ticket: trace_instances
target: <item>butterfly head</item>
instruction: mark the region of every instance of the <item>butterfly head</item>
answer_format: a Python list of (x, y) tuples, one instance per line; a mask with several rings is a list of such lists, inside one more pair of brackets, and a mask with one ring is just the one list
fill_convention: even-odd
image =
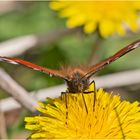
[(68, 87), (68, 92), (74, 93), (83, 92), (88, 89), (89, 85), (90, 81), (89, 83), (89, 78), (88, 78), (84, 76), (86, 74), (83, 72), (79, 71), (75, 71), (68, 76), (69, 77), (67, 81), (66, 80)]

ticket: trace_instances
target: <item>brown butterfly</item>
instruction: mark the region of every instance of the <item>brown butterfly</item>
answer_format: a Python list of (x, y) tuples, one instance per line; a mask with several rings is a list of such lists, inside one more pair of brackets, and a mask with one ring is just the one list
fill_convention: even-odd
[[(91, 76), (97, 72), (102, 69), (107, 65), (113, 62), (118, 59), (122, 56), (136, 48), (140, 46), (140, 40), (138, 40), (125, 47), (116, 53), (112, 56), (92, 66), (88, 67), (80, 67), (70, 68), (59, 70), (54, 70), (42, 67), (43, 66), (39, 66), (30, 62), (15, 58), (5, 57), (0, 56), (0, 61), (3, 61), (14, 64), (18, 64), (23, 65), (29, 68), (46, 73), (53, 76), (59, 77), (65, 80), (68, 86), (67, 93), (80, 93), (78, 92), (84, 93), (85, 90), (87, 90), (90, 84), (90, 82), (89, 80)], [(118, 114), (116, 109), (114, 109), (116, 113), (119, 123), (122, 134), (123, 139), (125, 139), (125, 137)], [(94, 111), (96, 96), (96, 90), (92, 92), (94, 92), (94, 98), (93, 111)], [(87, 108), (85, 100), (83, 94), (82, 95), (82, 96), (87, 114), (88, 112), (88, 108)], [(68, 119), (68, 111), (66, 111), (66, 119)], [(66, 108), (68, 108), (67, 99), (66, 100)], [(66, 123), (67, 125), (67, 120)]]
[(67, 84), (68, 88), (69, 89), (67, 89), (69, 93), (76, 93), (83, 92), (87, 89), (88, 89), (90, 82), (89, 80), (91, 76), (97, 72), (102, 69), (107, 65), (113, 62), (118, 59), (122, 56), (136, 48), (140, 46), (140, 40), (138, 40), (125, 47), (116, 53), (112, 56), (92, 66), (88, 67), (83, 67), (85, 68), (80, 67), (70, 68), (59, 70), (54, 70), (37, 65), (27, 61), (15, 58), (8, 57), (4, 57), (0, 56), (0, 61), (3, 61), (14, 64), (18, 64), (23, 65), (29, 68), (46, 73), (53, 76), (59, 77), (65, 80)]

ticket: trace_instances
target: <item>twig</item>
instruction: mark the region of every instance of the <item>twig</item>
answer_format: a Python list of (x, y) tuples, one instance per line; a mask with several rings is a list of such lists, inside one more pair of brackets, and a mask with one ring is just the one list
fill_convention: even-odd
[(0, 14), (3, 14), (14, 10), (18, 9), (17, 6), (17, 2), (9, 1), (0, 1)]
[(8, 40), (8, 41), (1, 42), (0, 45), (0, 55), (3, 56), (14, 56), (19, 55), (23, 53), (29, 49), (33, 48), (40, 45), (45, 44), (49, 45), (49, 44), (58, 40), (68, 35), (76, 32), (80, 30), (80, 28), (76, 28), (72, 29), (61, 29), (53, 31), (48, 33), (44, 33), (36, 35), (31, 35), (23, 36)]
[[(132, 70), (134, 71), (119, 72), (121, 73), (112, 74), (104, 76), (97, 77), (93, 78), (96, 83), (96, 87), (99, 88), (99, 87), (108, 88), (124, 86), (127, 86), (140, 83), (140, 70)], [(58, 86), (57, 86), (45, 89), (42, 89), (37, 92), (35, 91), (31, 92), (30, 95), (31, 95), (38, 100), (45, 100), (47, 96), (52, 98), (60, 96), (61, 92), (66, 90), (66, 85), (60, 85)], [(20, 108), (20, 105), (12, 98), (6, 98), (8, 99), (3, 99), (1, 102), (2, 107), (2, 111), (6, 112), (7, 111), (11, 111), (9, 110)], [(10, 107), (9, 105), (10, 103)]]
[(22, 10), (26, 10), (24, 9), (27, 8), (32, 4), (31, 1), (0, 1), (0, 15), (6, 14), (15, 11), (13, 12), (18, 12)]
[(6, 139), (7, 138), (7, 134), (6, 125), (4, 113), (1, 109), (1, 101), (0, 104), (0, 139)]
[[(30, 111), (33, 112), (36, 110), (35, 106), (37, 106), (37, 102), (32, 98), (31, 97), (25, 89), (23, 88), (10, 77), (4, 70), (0, 68), (0, 87), (10, 94), (15, 100), (16, 100), (23, 106)], [(8, 103), (7, 103), (8, 106), (12, 105)]]
[(120, 72), (116, 73), (103, 76), (102, 76), (95, 78), (96, 84), (99, 89), (99, 87), (108, 88), (112, 88), (116, 87), (127, 86), (140, 83), (140, 69), (136, 70), (132, 70), (130, 71)]
[(91, 49), (92, 53), (91, 51), (91, 56), (90, 56), (88, 61), (90, 65), (92, 65), (96, 63), (97, 63), (98, 55), (97, 53), (100, 48), (100, 46), (103, 41), (103, 38), (102, 40), (101, 35), (100, 37), (98, 33), (96, 36), (96, 39), (93, 45), (92, 46), (92, 51)]

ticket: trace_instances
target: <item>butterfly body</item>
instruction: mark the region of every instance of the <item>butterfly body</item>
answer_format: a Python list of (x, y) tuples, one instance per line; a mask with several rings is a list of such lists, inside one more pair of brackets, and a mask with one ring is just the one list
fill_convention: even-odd
[(83, 92), (88, 89), (90, 81), (89, 82), (89, 78), (85, 77), (84, 77), (86, 73), (86, 71), (81, 68), (73, 68), (75, 69), (68, 71), (70, 70), (67, 70), (67, 74), (66, 75), (67, 79), (66, 81), (68, 88), (69, 89), (67, 89), (69, 93), (76, 93)]
[(92, 66), (88, 67), (84, 67), (68, 68), (60, 70), (55, 70), (47, 68), (45, 68), (41, 66), (37, 65), (27, 61), (16, 58), (6, 57), (0, 56), (0, 61), (4, 61), (13, 64), (18, 64), (23, 65), (34, 70), (36, 70), (47, 74), (51, 76), (54, 76), (59, 77), (65, 80), (67, 84), (68, 87), (67, 90), (69, 93), (76, 93), (83, 92), (87, 89), (88, 89), (90, 83), (89, 81), (91, 76), (97, 72), (102, 69), (107, 65), (115, 61), (120, 58), (120, 57), (133, 50), (139, 47), (140, 45), (140, 40), (138, 40), (128, 45), (110, 57)]

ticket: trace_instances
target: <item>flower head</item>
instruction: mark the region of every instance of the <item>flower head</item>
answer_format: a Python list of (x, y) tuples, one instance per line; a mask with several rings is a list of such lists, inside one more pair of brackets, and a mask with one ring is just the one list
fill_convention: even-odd
[(137, 31), (138, 27), (137, 22), (139, 17), (138, 14), (138, 10), (140, 10), (140, 2), (132, 1), (67, 1), (57, 0), (59, 1), (52, 2), (50, 3), (50, 7), (55, 10), (60, 11), (60, 16), (62, 17), (66, 17), (68, 18), (67, 23), (67, 27), (71, 28), (79, 26), (84, 26), (84, 30), (86, 33), (90, 33), (95, 31), (95, 29), (99, 28), (99, 30), (100, 34), (104, 37), (106, 37), (116, 32), (120, 35), (124, 35), (126, 30), (123, 26), (127, 27), (133, 31)]
[[(92, 92), (94, 89), (93, 83), (88, 90), (92, 93), (86, 94), (79, 93), (73, 94), (64, 94), (61, 98), (51, 99), (47, 99), (48, 103), (44, 103), (40, 102), (40, 108), (38, 108), (42, 115), (33, 117), (26, 117), (25, 120), (27, 122), (25, 128), (31, 130), (34, 132), (31, 136), (32, 139), (57, 138), (62, 138), (60, 139), (69, 138), (79, 139), (96, 138), (104, 138), (108, 139), (110, 138), (114, 139), (129, 138), (140, 138), (140, 108), (138, 102), (131, 103), (127, 101), (120, 101), (120, 97), (116, 95), (116, 96), (109, 94), (101, 89), (96, 92), (96, 101), (94, 105), (94, 92)], [(83, 98), (85, 101), (84, 103)], [(84, 95), (84, 99), (83, 96), (81, 96)]]

